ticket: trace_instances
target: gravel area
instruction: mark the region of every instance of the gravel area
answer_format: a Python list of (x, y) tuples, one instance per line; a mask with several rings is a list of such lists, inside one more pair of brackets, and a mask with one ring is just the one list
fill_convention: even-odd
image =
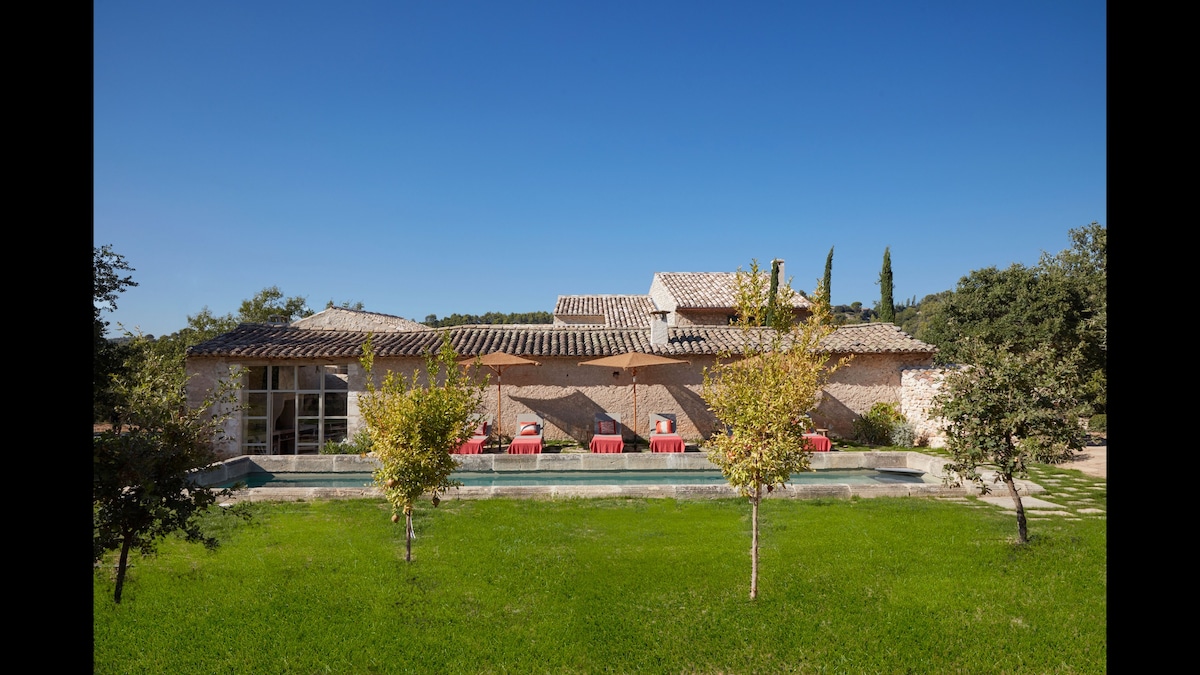
[(1071, 461), (1060, 465), (1065, 468), (1077, 469), (1088, 475), (1107, 479), (1107, 444), (1103, 445), (1088, 445)]

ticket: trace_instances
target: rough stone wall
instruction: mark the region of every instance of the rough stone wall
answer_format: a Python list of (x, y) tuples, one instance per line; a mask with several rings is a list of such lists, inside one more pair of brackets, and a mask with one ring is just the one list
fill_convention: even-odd
[[(581, 365), (578, 358), (538, 357), (543, 365), (505, 368), (501, 385), (502, 433), (512, 435), (517, 414), (536, 413), (546, 421), (545, 439), (588, 443), (595, 412), (619, 413), (627, 440), (633, 437), (633, 375), (627, 370)], [(940, 380), (925, 355), (883, 354), (860, 354), (831, 377), (813, 418), (817, 426), (830, 429), (835, 436), (852, 437), (854, 419), (880, 400), (899, 404), (919, 435), (924, 434), (933, 442), (941, 441), (935, 425), (924, 414)], [(692, 355), (689, 363), (639, 369), (637, 380), (637, 432), (643, 439), (649, 435), (649, 416), (654, 413), (676, 413), (679, 433), (691, 444), (719, 432), (719, 426), (701, 397), (704, 368), (714, 364), (714, 357)], [(223, 359), (195, 359), (189, 361), (189, 400), (198, 405), (221, 377), (228, 377), (232, 364)], [(360, 363), (353, 361), (348, 364), (348, 432), (352, 436), (364, 427), (358, 400), (365, 391), (365, 377)], [(378, 378), (390, 368), (410, 378), (414, 371), (423, 372), (424, 360), (419, 358), (377, 358), (375, 365)], [(480, 380), (489, 373), (492, 378), (483, 392), (480, 413), (497, 421), (497, 392), (495, 372), (485, 368), (477, 374)], [(227, 423), (229, 439), (220, 450), (226, 455), (240, 454), (241, 428), (239, 418)], [(301, 362), (279, 360), (278, 365)]]
[(653, 279), (649, 290), (649, 294), (653, 303), (657, 309), (667, 311), (668, 313), (668, 325), (673, 326), (677, 325), (677, 318), (675, 310), (677, 306), (675, 299), (656, 274)]
[(830, 430), (833, 435), (848, 438), (853, 437), (853, 422), (878, 402), (901, 403), (902, 389), (902, 373), (906, 368), (929, 366), (931, 356), (923, 354), (886, 354), (856, 354), (849, 363), (838, 370), (830, 378), (813, 417), (816, 426)]
[(729, 325), (729, 319), (731, 315), (735, 314), (734, 310), (718, 309), (720, 310), (675, 310), (675, 326), (696, 326), (711, 325), (724, 326)]
[(361, 363), (357, 361), (349, 362), (347, 373), (348, 392), (347, 417), (347, 433), (349, 438), (353, 439), (358, 432), (367, 428), (361, 417), (359, 398), (365, 391), (365, 375)]
[[(483, 367), (477, 375), (480, 381), (490, 373), (491, 379), (483, 394), (480, 413), (497, 421), (502, 434), (512, 435), (518, 414), (537, 414), (545, 420), (544, 437), (548, 440), (573, 440), (585, 444), (591, 439), (594, 414), (603, 412), (619, 413), (627, 440), (633, 438), (633, 374), (628, 370), (582, 365), (579, 358), (537, 357), (542, 365), (505, 368), (500, 388), (502, 420), (497, 416), (497, 389), (495, 372)], [(704, 366), (713, 364), (713, 357), (690, 357), (691, 364), (667, 365), (639, 369), (637, 376), (637, 432), (643, 439), (649, 435), (649, 418), (652, 413), (673, 413), (678, 415), (678, 430), (685, 440), (693, 441), (710, 436), (717, 426), (700, 396)], [(391, 369), (409, 376), (424, 365), (418, 358), (376, 359), (377, 374)], [(365, 388), (365, 382), (351, 371), (351, 416), (357, 416), (356, 392)]]
[(942, 368), (929, 367), (912, 367), (904, 369), (901, 374), (901, 390), (900, 409), (914, 429), (917, 440), (924, 439), (926, 444), (931, 447), (945, 447), (945, 438), (941, 420), (930, 416), (930, 409), (934, 398), (940, 391), (946, 371)]
[[(186, 365), (186, 372), (190, 376), (186, 388), (188, 405), (193, 408), (202, 406), (206, 398), (216, 391), (220, 381), (232, 378), (231, 365), (224, 359), (190, 360)], [(224, 425), (224, 438), (214, 443), (214, 449), (221, 459), (240, 455), (241, 433), (240, 415), (234, 414), (233, 407), (223, 403), (214, 413), (225, 412), (230, 414)], [(244, 395), (239, 392), (239, 396), (244, 400)]]

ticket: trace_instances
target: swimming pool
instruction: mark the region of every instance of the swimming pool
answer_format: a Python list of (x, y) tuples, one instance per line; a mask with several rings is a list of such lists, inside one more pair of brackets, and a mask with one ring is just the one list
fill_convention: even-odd
[[(701, 452), (671, 453), (546, 453), (539, 455), (480, 454), (456, 456), (460, 468), (453, 477), (465, 484), (442, 494), (443, 499), (528, 498), (532, 499), (583, 498), (595, 497), (700, 499), (737, 497), (738, 493)], [(222, 499), (228, 502), (329, 499), (382, 498), (382, 492), (374, 486), (371, 473), (379, 464), (373, 457), (356, 455), (308, 455), (290, 456), (240, 455), (207, 467), (198, 478), (206, 486), (229, 486), (239, 482), (250, 486)], [(945, 459), (911, 451), (815, 452), (810, 459), (814, 471), (795, 475), (791, 483), (772, 492), (770, 498), (842, 498), (896, 496), (964, 496), (975, 491), (971, 488), (946, 486), (940, 482)], [(1020, 489), (1041, 492), (1041, 487), (1030, 484)]]
[[(720, 471), (688, 469), (668, 469), (664, 470), (592, 470), (474, 471), (456, 472), (450, 477), (467, 487), (498, 486), (599, 485), (723, 485), (728, 483)], [(231, 487), (239, 481), (249, 488), (364, 488), (374, 486), (371, 472), (269, 472), (255, 471), (247, 474), (236, 481), (227, 481), (216, 486), (222, 488)], [(938, 482), (924, 474), (899, 474), (871, 469), (826, 469), (792, 475), (791, 483), (797, 485), (843, 484), (850, 485), (894, 484), (917, 484)]]

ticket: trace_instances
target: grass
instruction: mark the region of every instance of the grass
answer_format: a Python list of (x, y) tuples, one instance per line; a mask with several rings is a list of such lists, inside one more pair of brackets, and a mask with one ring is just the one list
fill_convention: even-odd
[(760, 598), (749, 602), (749, 507), (743, 500), (518, 500), (450, 501), (417, 509), (413, 564), (404, 563), (403, 527), (392, 524), (381, 499), (254, 504), (250, 523), (212, 515), (208, 526), (220, 529), (223, 545), (214, 552), (169, 539), (153, 558), (134, 558), (122, 605), (112, 604), (111, 568), (98, 569), (94, 578), (94, 672), (425, 673), (603, 672), (752, 673), (968, 672), (973, 673), (1098, 673), (1106, 671), (1106, 525), (1102, 517), (1031, 522), (1032, 542), (1015, 547), (1015, 519), (998, 508), (929, 499), (879, 498), (858, 500), (767, 500), (762, 507)]

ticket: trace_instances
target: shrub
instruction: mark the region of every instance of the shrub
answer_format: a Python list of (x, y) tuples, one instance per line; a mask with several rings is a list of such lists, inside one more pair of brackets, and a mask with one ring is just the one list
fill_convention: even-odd
[(321, 454), (366, 454), (372, 451), (372, 442), (369, 433), (364, 429), (359, 431), (351, 438), (344, 439), (340, 442), (334, 441), (327, 441), (321, 449)]
[(872, 445), (882, 445), (890, 443), (892, 439), (892, 430), (898, 424), (907, 422), (906, 418), (899, 411), (893, 403), (880, 402), (873, 405), (867, 413), (854, 420), (853, 427), (854, 435), (856, 440)]
[(1106, 414), (1095, 414), (1089, 419), (1088, 428), (1090, 431), (1101, 432), (1106, 432)]
[(891, 445), (897, 447), (903, 447), (907, 448), (916, 446), (915, 432), (913, 426), (906, 422), (899, 422), (892, 427), (890, 437)]

